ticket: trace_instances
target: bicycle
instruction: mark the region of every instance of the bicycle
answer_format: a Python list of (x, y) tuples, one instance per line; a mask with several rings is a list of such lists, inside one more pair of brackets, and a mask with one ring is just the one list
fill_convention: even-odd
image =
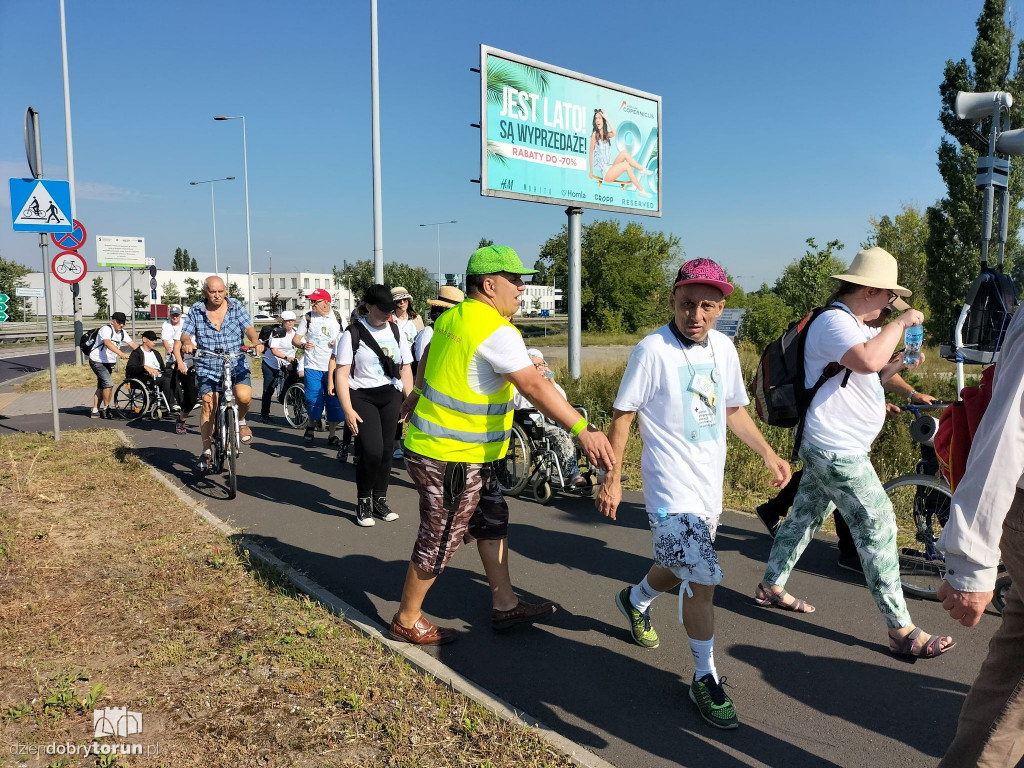
[[(232, 386), (232, 360), (237, 357), (244, 356), (246, 352), (227, 353), (197, 349), (194, 354), (197, 359), (205, 357), (223, 360), (221, 383), (221, 392), (214, 395), (218, 401), (211, 446), (211, 457), (210, 470), (217, 475), (226, 468), (228, 477), (227, 489), (229, 499), (234, 499), (237, 493), (237, 459), (240, 453), (239, 417)], [(217, 399), (217, 394), (223, 394)]]
[[(891, 501), (898, 520), (910, 514), (914, 524), (914, 546), (899, 547), (901, 585), (905, 594), (925, 599), (937, 599), (937, 593), (946, 575), (944, 555), (935, 547), (942, 529), (948, 520), (953, 495), (949, 485), (939, 471), (938, 462), (932, 446), (937, 421), (932, 417), (923, 415), (922, 411), (943, 409), (951, 403), (938, 401), (930, 405), (915, 405), (901, 406), (901, 411), (912, 413), (916, 417), (911, 429), (911, 437), (921, 445), (922, 459), (918, 462), (914, 472), (890, 480), (882, 486)], [(1001, 564), (1001, 574), (997, 579), (992, 604), (1001, 614), (1011, 582)]]

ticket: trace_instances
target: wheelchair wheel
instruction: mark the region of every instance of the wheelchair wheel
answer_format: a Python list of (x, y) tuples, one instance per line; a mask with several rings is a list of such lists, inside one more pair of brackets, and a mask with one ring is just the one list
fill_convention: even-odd
[(297, 429), (304, 428), (308, 420), (305, 402), (304, 384), (300, 383), (295, 383), (288, 387), (284, 394), (283, 403), (285, 418), (290, 426)]
[(537, 484), (534, 489), (536, 500), (543, 505), (547, 505), (553, 499), (553, 492), (550, 482), (544, 481)]
[(144, 415), (149, 411), (150, 399), (148, 391), (144, 383), (136, 379), (126, 379), (116, 388), (112, 401), (112, 405), (125, 420), (130, 420), (138, 418)]
[(532, 457), (530, 445), (523, 430), (519, 425), (514, 423), (512, 427), (507, 454), (503, 459), (493, 462), (499, 487), (503, 494), (514, 497), (519, 495), (527, 485), (532, 464)]
[(934, 546), (949, 515), (952, 493), (946, 483), (932, 476), (923, 474), (911, 474), (893, 479), (883, 486), (893, 505), (897, 521), (905, 521), (911, 518), (915, 527), (915, 541), (913, 546), (900, 548), (899, 563), (902, 588), (905, 594), (926, 599), (934, 599), (945, 575), (945, 562)]
[(1001, 615), (1004, 609), (1009, 589), (1013, 586), (1009, 575), (1004, 574), (997, 579), (994, 590), (992, 605)]

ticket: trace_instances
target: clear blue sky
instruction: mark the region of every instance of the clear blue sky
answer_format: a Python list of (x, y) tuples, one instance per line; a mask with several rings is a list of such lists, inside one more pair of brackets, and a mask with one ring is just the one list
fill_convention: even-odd
[[(384, 259), (437, 268), (434, 230), (418, 223), (457, 219), (441, 229), (443, 269), (458, 272), (481, 236), (512, 246), (532, 265), (541, 244), (565, 222), (563, 207), (479, 197), (479, 132), (468, 125), (479, 119), (478, 45), (482, 43), (663, 96), (663, 218), (621, 216), (680, 236), (687, 255), (717, 258), (749, 289), (773, 278), (803, 250), (805, 237), (843, 240), (849, 260), (868, 231), (867, 217), (897, 213), (902, 201), (926, 207), (944, 192), (934, 158), (940, 135), (938, 89), (945, 59), (969, 57), (982, 0), (833, 3), (588, 2), (584, 3), (379, 0)], [(319, 270), (372, 255), (369, 41), (369, 1), (308, 2), (286, 6), (259, 0), (151, 2), (66, 0), (78, 214), (91, 234), (83, 253), (94, 268), (93, 235), (142, 235), (159, 268), (170, 268), (174, 247), (187, 247), (204, 270), (214, 267), (209, 187), (189, 187), (189, 180), (238, 176), (217, 186), (217, 230), (221, 268), (245, 269), (245, 225), (240, 121), (213, 122), (214, 114), (247, 115), (253, 270), (266, 270), (268, 250), (276, 268)], [(26, 176), (21, 119), (28, 104), (41, 111), (45, 176), (66, 179), (58, 1), (0, 2), (0, 177)], [(1, 195), (0, 254), (39, 268), (37, 236), (12, 233), (6, 191)], [(586, 210), (584, 223), (610, 215)]]

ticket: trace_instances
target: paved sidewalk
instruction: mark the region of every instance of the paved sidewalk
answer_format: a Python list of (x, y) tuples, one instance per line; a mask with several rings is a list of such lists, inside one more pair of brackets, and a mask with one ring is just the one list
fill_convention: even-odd
[[(0, 415), (7, 417), (44, 413), (49, 414), (51, 410), (51, 391), (47, 389), (42, 391), (21, 394), (17, 393), (10, 393), (0, 394)], [(91, 411), (95, 387), (58, 390), (58, 410), (62, 412), (67, 410), (84, 408)]]
[[(699, 720), (686, 696), (694, 662), (678, 622), (675, 595), (660, 596), (651, 609), (662, 647), (651, 651), (634, 645), (612, 598), (623, 585), (641, 578), (650, 564), (650, 537), (639, 493), (627, 493), (617, 523), (598, 517), (590, 501), (556, 497), (550, 506), (511, 499), (510, 566), (516, 586), (525, 598), (552, 598), (562, 606), (551, 622), (500, 635), (490, 631), (488, 589), (475, 548), (463, 546), (428, 597), (424, 608), (431, 618), (461, 631), (459, 641), (429, 652), (456, 671), (620, 768), (668, 768), (682, 765), (867, 768), (935, 765), (952, 737), (957, 715), (1000, 618), (988, 613), (972, 631), (953, 623), (936, 602), (910, 600), (910, 612), (926, 631), (949, 632), (959, 643), (949, 655), (908, 666), (886, 653), (885, 627), (863, 583), (837, 569), (835, 547), (821, 536), (810, 544), (788, 587), (819, 607), (815, 614), (799, 615), (754, 606), (751, 597), (771, 544), (752, 516), (726, 512), (715, 542), (726, 578), (716, 592), (716, 662), (728, 681), (742, 726), (734, 732), (719, 732)], [(304, 445), (301, 432), (279, 425), (252, 424), (255, 440), (239, 459), (238, 499), (227, 501), (222, 476), (196, 477), (191, 468), (199, 442), (196, 417), (189, 418), (189, 435), (177, 436), (170, 422), (96, 422), (82, 410), (61, 415), (62, 429), (116, 426), (126, 430), (141, 457), (176, 480), (218, 518), (245, 529), (248, 536), (383, 626), (395, 612), (418, 523), (416, 494), (399, 460), (388, 499), (400, 520), (366, 529), (355, 525), (354, 467), (338, 464), (319, 433), (313, 447)], [(48, 430), (49, 413), (0, 418), (0, 432)]]

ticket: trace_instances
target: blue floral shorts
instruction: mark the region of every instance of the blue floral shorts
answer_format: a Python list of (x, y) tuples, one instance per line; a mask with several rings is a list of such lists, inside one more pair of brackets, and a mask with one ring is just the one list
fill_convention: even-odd
[(654, 561), (657, 566), (670, 569), (680, 580), (713, 587), (722, 581), (723, 575), (714, 546), (714, 541), (717, 529), (717, 520), (709, 520), (690, 513), (669, 514), (666, 518), (659, 519), (657, 515), (649, 512), (648, 516), (653, 538)]

